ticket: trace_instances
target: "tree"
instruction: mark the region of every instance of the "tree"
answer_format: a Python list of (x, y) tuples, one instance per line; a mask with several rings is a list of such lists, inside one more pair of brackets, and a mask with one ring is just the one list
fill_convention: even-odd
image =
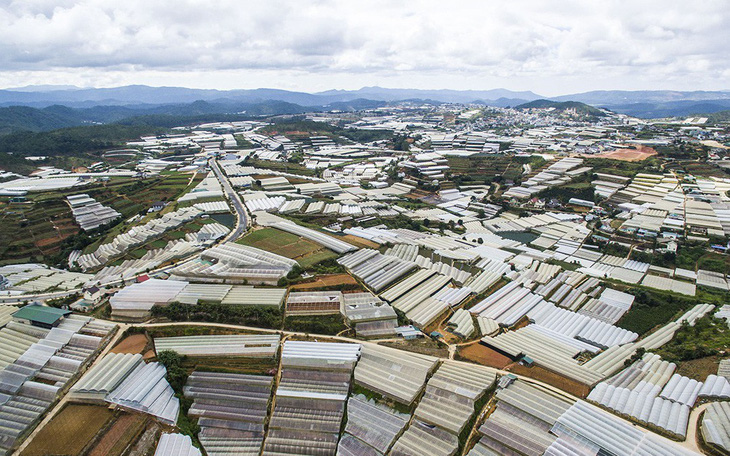
[(187, 379), (187, 372), (183, 369), (182, 364), (186, 357), (172, 350), (165, 350), (158, 353), (158, 361), (165, 366), (167, 373), (166, 377), (168, 382), (175, 392), (181, 393)]

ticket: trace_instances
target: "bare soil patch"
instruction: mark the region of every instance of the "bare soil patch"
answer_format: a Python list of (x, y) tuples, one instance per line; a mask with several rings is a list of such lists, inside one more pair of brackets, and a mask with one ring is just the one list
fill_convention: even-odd
[(508, 357), (479, 343), (475, 343), (470, 345), (459, 347), (457, 354), (459, 358), (479, 364), (500, 369), (503, 369), (514, 362)]
[(516, 363), (506, 369), (516, 374), (531, 378), (540, 381), (558, 388), (580, 398), (585, 398), (591, 390), (588, 386), (572, 380), (553, 372), (538, 366), (528, 367)]
[(143, 353), (148, 344), (148, 338), (143, 334), (135, 334), (130, 336), (129, 336), (124, 339), (111, 349), (111, 353), (130, 353), (132, 354)]
[(652, 156), (657, 155), (657, 151), (650, 147), (642, 146), (636, 146), (636, 149), (623, 148), (625, 149), (619, 149), (595, 155), (586, 155), (586, 157), (593, 158), (605, 158), (632, 162), (641, 161)]
[(70, 455), (77, 455), (81, 452), (112, 417), (114, 413), (105, 406), (71, 404), (67, 406), (46, 425), (40, 431), (22, 453), (22, 456)]

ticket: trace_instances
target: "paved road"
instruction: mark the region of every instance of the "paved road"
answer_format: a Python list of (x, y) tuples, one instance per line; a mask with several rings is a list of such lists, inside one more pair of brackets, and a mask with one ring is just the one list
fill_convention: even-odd
[(700, 424), (699, 417), (711, 403), (705, 403), (692, 409), (688, 422), (688, 426), (687, 435), (685, 441), (679, 443), (686, 448), (701, 454), (702, 452), (698, 440), (698, 433)]
[(237, 217), (237, 223), (235, 228), (225, 239), (224, 241), (235, 240), (242, 236), (247, 231), (249, 222), (246, 209), (239, 195), (232, 187), (228, 178), (223, 173), (216, 159), (212, 158), (209, 162), (210, 167), (213, 171), (221, 184), (228, 198), (236, 211)]

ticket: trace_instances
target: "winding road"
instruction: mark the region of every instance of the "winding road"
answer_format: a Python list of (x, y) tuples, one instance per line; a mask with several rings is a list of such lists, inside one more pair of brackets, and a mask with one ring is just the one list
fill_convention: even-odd
[(221, 184), (226, 195), (236, 211), (237, 217), (237, 223), (235, 227), (223, 241), (230, 241), (235, 240), (242, 236), (247, 231), (249, 224), (249, 220), (246, 209), (240, 197), (231, 185), (229, 180), (222, 171), (218, 162), (214, 157), (209, 160), (209, 165)]

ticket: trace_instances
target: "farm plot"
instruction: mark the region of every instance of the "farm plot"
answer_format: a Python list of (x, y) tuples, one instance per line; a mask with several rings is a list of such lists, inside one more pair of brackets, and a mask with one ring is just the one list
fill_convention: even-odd
[(119, 417), (99, 439), (90, 450), (88, 456), (120, 456), (139, 436), (144, 429), (147, 419), (144, 415), (138, 414), (124, 414)]
[(263, 228), (252, 232), (235, 242), (240, 244), (257, 248), (271, 252), (297, 261), (304, 268), (325, 260), (331, 258), (336, 258), (337, 255), (320, 245), (314, 242), (286, 232), (272, 228)]
[(113, 412), (104, 406), (82, 405), (73, 404), (67, 406), (40, 431), (22, 453), (22, 456), (71, 455), (80, 455), (82, 451), (105, 426), (113, 416)]

